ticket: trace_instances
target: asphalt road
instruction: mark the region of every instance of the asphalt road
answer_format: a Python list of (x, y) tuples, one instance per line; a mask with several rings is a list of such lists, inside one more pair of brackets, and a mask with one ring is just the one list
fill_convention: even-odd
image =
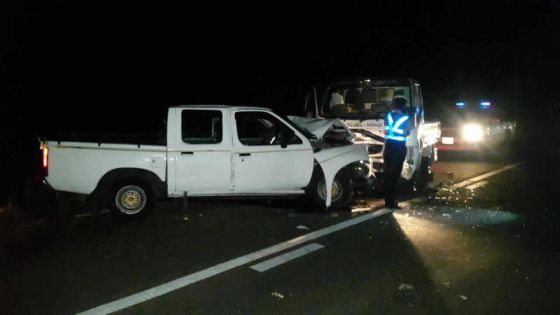
[[(97, 313), (108, 311), (127, 314), (398, 314), (560, 313), (555, 297), (560, 288), (560, 250), (556, 233), (558, 218), (555, 195), (559, 193), (557, 180), (542, 176), (549, 170), (522, 165), (505, 170), (506, 163), (467, 161), (439, 161), (433, 168), (440, 189), (437, 193), (410, 201), (403, 210), (392, 212), (382, 209), (380, 200), (358, 198), (353, 211), (322, 213), (301, 211), (295, 203), (280, 203), (228, 201), (190, 201), (186, 212), (178, 201), (161, 202), (150, 216), (140, 222), (114, 223), (109, 215), (97, 217), (82, 216), (74, 217), (64, 235), (47, 228), (49, 220), (42, 219), (18, 231), (26, 235), (9, 244), (3, 252), (0, 303), (7, 314), (73, 314), (86, 311)], [(478, 177), (496, 170), (503, 170), (489, 177)], [(534, 183), (545, 185), (554, 191), (545, 191)], [(469, 178), (481, 179), (460, 185)]]

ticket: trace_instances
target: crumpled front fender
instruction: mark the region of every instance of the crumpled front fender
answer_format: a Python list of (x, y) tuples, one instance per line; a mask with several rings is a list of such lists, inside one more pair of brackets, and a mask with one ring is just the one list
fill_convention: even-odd
[(315, 153), (315, 158), (321, 167), (325, 179), (327, 190), (326, 207), (328, 208), (331, 204), (331, 199), (332, 187), (335, 176), (342, 168), (354, 162), (363, 160), (368, 161), (368, 155), (367, 146), (363, 144), (355, 144), (344, 146), (336, 147), (325, 149)]

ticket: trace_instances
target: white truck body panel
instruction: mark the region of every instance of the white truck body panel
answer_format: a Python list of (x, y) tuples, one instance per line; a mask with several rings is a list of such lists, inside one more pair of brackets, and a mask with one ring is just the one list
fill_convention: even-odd
[(125, 144), (113, 144), (77, 142), (63, 142), (59, 144), (54, 141), (48, 141), (49, 153), (49, 174), (46, 178), (47, 182), (56, 190), (84, 194), (89, 194), (93, 192), (102, 176), (114, 169), (123, 168), (135, 168), (150, 171), (157, 175), (164, 182), (166, 178), (166, 163), (167, 157), (166, 146), (141, 146)]
[[(313, 154), (310, 147), (306, 149), (287, 150), (268, 148), (235, 148), (233, 152), (234, 191), (238, 193), (257, 193), (264, 192), (301, 189), (307, 185), (312, 174), (313, 166)], [(240, 156), (244, 153), (250, 153), (250, 156)]]
[[(167, 146), (48, 141), (45, 146), (49, 149), (47, 182), (56, 190), (90, 195), (96, 188), (103, 176), (111, 171), (121, 169), (139, 169), (154, 173), (163, 182), (167, 184), (168, 197), (199, 196), (254, 195), (302, 194), (312, 178), (315, 158), (320, 165), (326, 178), (327, 187), (331, 187), (335, 176), (341, 168), (353, 162), (368, 159), (366, 147), (362, 145), (352, 145), (325, 149), (315, 154), (308, 139), (283, 119), (266, 108), (213, 106), (189, 106), (173, 107), (169, 109), (167, 124)], [(284, 147), (280, 145), (245, 145), (240, 142), (237, 132), (234, 114), (243, 111), (263, 112), (273, 116), (289, 127), (302, 142), (298, 144), (291, 144)], [(212, 144), (191, 144), (183, 142), (181, 119), (183, 110), (205, 110), (220, 111), (222, 115), (222, 139), (220, 143)], [(326, 205), (331, 206), (331, 189), (327, 189), (328, 193)]]

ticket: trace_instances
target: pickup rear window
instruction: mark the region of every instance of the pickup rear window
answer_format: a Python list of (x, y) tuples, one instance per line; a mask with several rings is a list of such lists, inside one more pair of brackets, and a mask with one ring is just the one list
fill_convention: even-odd
[(189, 144), (216, 144), (222, 142), (222, 112), (218, 110), (187, 110), (182, 111), (182, 141)]

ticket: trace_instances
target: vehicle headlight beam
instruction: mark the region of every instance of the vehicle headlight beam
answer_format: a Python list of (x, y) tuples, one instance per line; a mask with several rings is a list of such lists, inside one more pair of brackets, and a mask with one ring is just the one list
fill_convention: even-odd
[(483, 138), (483, 129), (481, 125), (474, 123), (468, 123), (470, 124), (465, 124), (462, 129), (462, 135), (464, 140), (470, 142), (480, 142)]

